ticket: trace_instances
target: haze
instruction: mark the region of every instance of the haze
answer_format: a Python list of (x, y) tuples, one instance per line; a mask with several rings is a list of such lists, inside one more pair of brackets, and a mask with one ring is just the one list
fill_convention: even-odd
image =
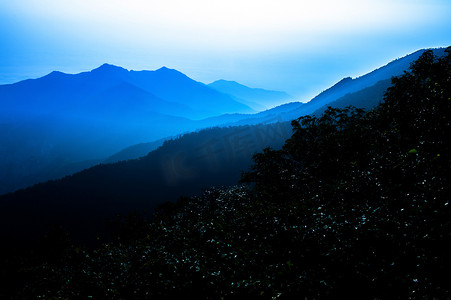
[(23, 79), (40, 77), (54, 70), (76, 73), (93, 69), (106, 62), (134, 70), (155, 69), (165, 66), (176, 69), (205, 84), (218, 79), (234, 80), (249, 86), (285, 91), (302, 101), (306, 101), (342, 78), (348, 76), (357, 77), (420, 48), (445, 47), (451, 45), (451, 2), (444, 0), (419, 1), (413, 0), (385, 0), (305, 1), (231, 0), (227, 1), (205, 0), (186, 1), (176, 0), (157, 1), (133, 0), (124, 1), (118, 0), (18, 0), (0, 2), (0, 84), (16, 82)]

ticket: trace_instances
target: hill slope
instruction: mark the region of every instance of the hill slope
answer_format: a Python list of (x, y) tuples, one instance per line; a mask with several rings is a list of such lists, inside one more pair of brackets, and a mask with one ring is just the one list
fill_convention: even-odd
[[(349, 93), (353, 93), (372, 86), (383, 80), (389, 80), (393, 77), (402, 75), (404, 71), (407, 71), (411, 64), (419, 58), (421, 54), (427, 50), (423, 49), (417, 51), (402, 58), (393, 61), (382, 67), (360, 77), (353, 79), (349, 77), (343, 79), (330, 88), (321, 93), (303, 106), (298, 112), (303, 115), (307, 115), (313, 113), (314, 111), (335, 101)], [(445, 49), (443, 48), (433, 49), (435, 55), (443, 57)]]
[(286, 93), (277, 91), (273, 91), (255, 88), (250, 88), (240, 84), (234, 81), (218, 80), (207, 85), (220, 92), (227, 94), (232, 95), (237, 98), (237, 100), (259, 111), (261, 111), (267, 108), (271, 108), (288, 102), (292, 102), (296, 99)]
[(104, 231), (104, 220), (118, 213), (125, 213), (132, 209), (140, 211), (151, 211), (159, 204), (177, 199), (180, 195), (192, 195), (200, 193), (202, 189), (215, 185), (233, 184), (239, 179), (241, 171), (245, 171), (250, 164), (252, 155), (267, 146), (278, 148), (291, 133), (290, 123), (277, 123), (277, 124), (208, 129), (195, 133), (187, 134), (178, 139), (167, 141), (162, 146), (141, 159), (124, 161), (113, 164), (99, 165), (59, 180), (44, 183), (0, 197), (0, 237), (18, 240), (35, 236), (51, 224), (62, 224), (72, 232), (78, 239), (91, 240)]

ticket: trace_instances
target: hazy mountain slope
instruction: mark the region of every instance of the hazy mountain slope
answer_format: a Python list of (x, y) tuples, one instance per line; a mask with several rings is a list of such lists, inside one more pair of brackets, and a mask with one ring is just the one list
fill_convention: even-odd
[(76, 163), (94, 160), (101, 161), (129, 145), (135, 144), (141, 141), (150, 141), (169, 136), (174, 136), (180, 133), (179, 128), (184, 128), (191, 131), (197, 129), (192, 121), (185, 119), (155, 114), (150, 122), (145, 122), (141, 120), (131, 121), (112, 120), (114, 121), (68, 118), (60, 118), (46, 116), (36, 117), (20, 123), (6, 123), (0, 124), (0, 133), (1, 137), (0, 144), (0, 194), (12, 191), (19, 188), (23, 188), (29, 185), (66, 175), (71, 173), (54, 172), (57, 170), (74, 170), (65, 166)]
[(314, 112), (313, 114), (316, 115), (322, 114), (329, 106), (337, 108), (344, 108), (348, 106), (353, 106), (358, 108), (362, 108), (367, 110), (371, 109), (375, 107), (384, 100), (384, 95), (386, 91), (391, 85), (391, 79), (389, 79), (380, 81), (374, 85), (353, 93), (350, 93), (322, 107)]
[(218, 80), (207, 85), (216, 90), (227, 94), (232, 95), (242, 101), (249, 106), (250, 106), (257, 110), (262, 111), (266, 108), (270, 108), (284, 103), (291, 102), (295, 100), (292, 96), (284, 92), (274, 91), (257, 88), (250, 88), (233, 81), (222, 80)]
[(170, 138), (163, 138), (165, 139), (160, 139), (152, 142), (142, 143), (130, 146), (122, 150), (106, 159), (101, 162), (106, 163), (113, 163), (121, 161), (139, 158), (145, 156), (150, 152), (154, 150), (163, 145), (164, 141), (168, 140)]
[[(378, 105), (383, 99), (384, 94), (386, 90), (391, 84), (391, 74), (402, 74), (409, 67), (411, 62), (418, 57), (425, 51), (421, 50), (388, 64), (364, 76), (360, 77), (361, 81), (356, 83), (356, 79), (346, 78), (327, 90), (323, 92), (311, 101), (322, 100), (326, 104), (311, 112), (316, 115), (323, 113), (328, 106), (343, 108), (350, 105), (360, 108), (370, 109)], [(206, 119), (201, 121), (205, 126), (213, 126), (213, 124), (223, 124), (220, 126), (227, 126), (250, 125), (254, 124), (289, 121), (306, 114), (306, 111), (312, 110), (316, 105), (320, 105), (319, 102), (314, 105), (297, 102), (288, 103), (253, 115), (239, 114), (228, 114)], [(230, 86), (237, 86), (246, 87), (226, 81), (221, 80), (208, 85), (213, 87)], [(379, 77), (390, 77), (377, 82), (373, 85), (359, 90), (355, 92), (346, 92), (370, 84)], [(135, 158), (146, 154), (146, 147), (136, 147), (142, 150), (135, 153)], [(443, 55), (444, 49), (434, 49), (435, 55)], [(343, 93), (347, 93), (342, 96), (333, 101), (339, 95)], [(226, 91), (225, 87), (222, 91)]]
[(246, 118), (235, 122), (230, 125), (237, 126), (244, 125), (267, 124), (277, 122), (281, 122), (290, 121), (299, 117), (300, 115), (296, 114), (292, 114), (293, 110), (294, 112), (303, 107), (304, 103), (298, 102), (290, 102), (259, 113), (252, 115), (250, 115)]
[[(178, 71), (164, 68), (154, 71), (131, 71), (115, 66), (105, 64), (91, 71), (77, 74), (66, 74), (59, 72), (53, 72), (43, 77), (32, 80), (26, 80), (18, 83), (0, 86), (0, 106), (4, 112), (27, 113), (51, 112), (68, 113), (70, 109), (82, 113), (93, 105), (98, 104), (98, 108), (102, 108), (99, 104), (115, 104), (115, 101), (123, 101), (129, 97), (137, 97), (140, 88), (140, 103), (144, 109), (158, 112), (163, 108), (168, 114), (192, 118), (209, 117), (226, 113), (244, 112), (249, 113), (254, 111), (250, 107), (236, 101), (230, 96), (218, 92), (199, 82), (193, 80)], [(168, 101), (174, 106), (174, 111), (168, 110)], [(124, 107), (136, 112), (136, 107), (132, 106), (130, 108)], [(118, 95), (111, 93), (112, 88)], [(191, 108), (184, 110), (180, 107)], [(148, 94), (143, 93), (145, 90)]]
[[(379, 96), (384, 87), (381, 81), (389, 83), (392, 77), (400, 75), (409, 68), (411, 63), (417, 59), (425, 50), (423, 49), (391, 62), (386, 65), (356, 79), (349, 78), (344, 78), (333, 86), (322, 92), (307, 103), (293, 102), (291, 109), (285, 110), (286, 106), (282, 105), (276, 110), (270, 110), (244, 117), (235, 117), (235, 121), (229, 124), (236, 125), (266, 123), (280, 121), (287, 121), (295, 119), (301, 116), (311, 114), (320, 109), (324, 110), (328, 105), (340, 107), (346, 103), (365, 108), (371, 108), (378, 104), (379, 98), (372, 94), (379, 90)], [(360, 91), (363, 93), (354, 95), (352, 99), (346, 99), (333, 103), (341, 98)], [(444, 55), (444, 48), (433, 49), (435, 55), (440, 56)], [(220, 81), (216, 85), (235, 86), (226, 81)], [(362, 91), (367, 88), (371, 88), (367, 91)]]
[[(356, 79), (349, 78), (344, 78), (333, 86), (327, 89), (306, 103), (294, 102), (252, 115), (233, 115), (227, 123), (226, 120), (227, 116), (220, 116), (215, 118), (223, 120), (224, 124), (233, 125), (239, 125), (289, 121), (304, 115), (311, 114), (323, 111), (329, 106), (338, 107), (343, 107), (348, 105), (352, 105), (363, 108), (371, 108), (377, 105), (383, 99), (383, 93), (390, 83), (392, 77), (400, 75), (409, 68), (411, 63), (419, 57), (425, 50), (420, 50), (401, 58), (393, 61), (384, 66)], [(236, 87), (241, 85), (226, 81), (221, 80), (210, 84), (214, 86)], [(443, 48), (433, 50), (435, 55), (441, 56), (445, 53)]]
[[(304, 115), (311, 114), (316, 110), (346, 95), (346, 94), (355, 92), (374, 85), (380, 81), (390, 79), (395, 76), (398, 76), (408, 69), (411, 63), (419, 58), (419, 56), (425, 51), (424, 49), (415, 52), (404, 57), (393, 61), (386, 65), (358, 78), (353, 79), (349, 77), (343, 79), (330, 88), (321, 93), (303, 106), (298, 112)], [(445, 48), (439, 48), (437, 49), (433, 49), (435, 55), (443, 56)]]
[(244, 104), (240, 103), (230, 96), (219, 92), (209, 87), (202, 83), (193, 80), (184, 74), (176, 70), (170, 69), (164, 67), (154, 71), (130, 71), (128, 75), (131, 82), (139, 87), (152, 93), (161, 98), (166, 100), (183, 104), (195, 110), (198, 113), (189, 117), (202, 118), (209, 117), (221, 114), (238, 112), (245, 113), (255, 112)]
[(92, 114), (98, 117), (103, 115), (108, 118), (121, 118), (126, 117), (147, 119), (153, 113), (157, 113), (174, 116), (186, 116), (194, 113), (193, 109), (185, 105), (179, 103), (167, 101), (157, 97), (150, 93), (128, 82), (124, 81), (108, 89), (102, 91), (96, 94), (89, 99), (89, 105), (85, 105), (82, 109), (86, 112), (92, 109)]
[(235, 184), (240, 176), (240, 172), (246, 170), (251, 163), (251, 155), (267, 146), (280, 147), (291, 134), (291, 126), (287, 123), (276, 123), (278, 124), (209, 129), (186, 135), (178, 139), (165, 142), (163, 146), (141, 159), (104, 165), (99, 165), (63, 179), (42, 184), (11, 194), (0, 197), (0, 238), (20, 239), (33, 236), (43, 231), (47, 225), (61, 223), (71, 230), (79, 238), (92, 239), (103, 230), (103, 221), (108, 217), (112, 217), (117, 213), (125, 213), (133, 209), (140, 211), (151, 210), (159, 203), (176, 199), (181, 195), (197, 194), (204, 188), (215, 185)]
[[(297, 117), (290, 118), (285, 116), (286, 113), (296, 108), (300, 107), (303, 104), (299, 102), (294, 102), (281, 105), (277, 107), (253, 115), (243, 114), (228, 114), (197, 121), (200, 127), (223, 127), (238, 126), (262, 124), (289, 121)], [(168, 138), (146, 143), (140, 143), (126, 148), (108, 158), (101, 162), (108, 163), (117, 162), (123, 160), (135, 159), (146, 155), (158, 147), (162, 145), (164, 141), (170, 139), (169, 136)]]
[(286, 103), (264, 111), (254, 114), (227, 114), (211, 118), (204, 119), (199, 121), (199, 123), (206, 127), (211, 126), (230, 126), (249, 125), (253, 125), (263, 123), (280, 122), (292, 120), (283, 117), (284, 114), (290, 112), (299, 108), (304, 104), (300, 102), (292, 102), (290, 103)]

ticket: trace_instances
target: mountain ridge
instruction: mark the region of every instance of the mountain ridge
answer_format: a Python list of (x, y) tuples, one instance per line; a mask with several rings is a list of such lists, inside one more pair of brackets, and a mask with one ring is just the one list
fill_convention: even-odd
[[(184, 74), (176, 70), (163, 67), (154, 71), (131, 71), (109, 64), (103, 64), (93, 71), (71, 74), (55, 71), (37, 79), (31, 79), (8, 85), (0, 85), (0, 120), (2, 121), (2, 134), (8, 137), (0, 149), (4, 153), (17, 153), (13, 155), (4, 155), (14, 160), (8, 161), (0, 161), (0, 182), (14, 182), (15, 177), (19, 182), (23, 177), (44, 180), (54, 178), (44, 176), (50, 167), (64, 168), (60, 163), (84, 165), (84, 161), (102, 161), (126, 148), (136, 144), (163, 139), (204, 128), (287, 122), (307, 114), (317, 113), (329, 105), (362, 104), (362, 95), (358, 95), (357, 91), (372, 87), (367, 85), (378, 79), (389, 80), (394, 73), (400, 73), (405, 66), (410, 65), (410, 61), (426, 50), (420, 50), (390, 63), (356, 79), (345, 78), (320, 94), (307, 103), (294, 102), (254, 114), (232, 113), (225, 113), (204, 119), (191, 120), (183, 117), (165, 115), (169, 111), (177, 115), (175, 107), (171, 110), (171, 101), (160, 97), (165, 92), (153, 94), (149, 92), (154, 85), (145, 85), (148, 80), (160, 74), (181, 78), (184, 83), (195, 83), (190, 88), (201, 89), (201, 95), (219, 95), (220, 99), (239, 99), (235, 96), (214, 91), (205, 84), (192, 80)], [(109, 116), (100, 119), (94, 115), (54, 115), (60, 109), (64, 109), (64, 103), (59, 95), (61, 91), (79, 92), (83, 100), (74, 103), (80, 104), (84, 101), (89, 101), (93, 96), (85, 91), (93, 86), (100, 87), (99, 92), (107, 93), (109, 98), (117, 96), (114, 86), (124, 84), (135, 92), (135, 96), (128, 99), (133, 103), (142, 103), (143, 93), (149, 93), (159, 99), (166, 100), (167, 110), (162, 105), (160, 110), (149, 112), (141, 107), (134, 107), (132, 113), (128, 115), (120, 103), (125, 103), (123, 94), (118, 100), (116, 109)], [(17, 111), (6, 111), (2, 108), (16, 101), (14, 97), (1, 97), (5, 95), (5, 90), (19, 90), (43, 84), (47, 90), (41, 95), (33, 95), (36, 101), (29, 101), (23, 105), (16, 103)], [(367, 90), (372, 94), (371, 106), (383, 100), (383, 95), (376, 88)], [(35, 104), (52, 95), (51, 110), (45, 111)], [(179, 103), (178, 111), (182, 114), (189, 111), (185, 105)], [(170, 95), (171, 100), (177, 97), (177, 92), (171, 91), (166, 93)], [(95, 83), (88, 80), (94, 74), (100, 81)], [(0, 188), (0, 193), (9, 192), (14, 189), (14, 185), (6, 190)], [(60, 84), (54, 85), (53, 78), (61, 79)], [(167, 82), (166, 87), (175, 87), (174, 82)], [(33, 143), (24, 142), (33, 135)], [(435, 49), (435, 53), (444, 52), (443, 48)], [(65, 100), (74, 98), (71, 92)], [(141, 152), (132, 150), (133, 155)], [(28, 184), (37, 183), (26, 180)], [(157, 85), (160, 90), (165, 86)], [(150, 118), (142, 117), (147, 113)], [(245, 87), (249, 90), (263, 90), (249, 88)], [(138, 78), (142, 80), (129, 81)], [(22, 114), (16, 114), (20, 109)], [(123, 78), (126, 73), (127, 81)]]
[(239, 99), (250, 106), (256, 108), (256, 110), (261, 111), (263, 107), (263, 109), (272, 108), (278, 105), (285, 103), (294, 101), (296, 99), (294, 97), (284, 92), (268, 90), (259, 88), (250, 88), (235, 81), (231, 81), (219, 79), (207, 85), (221, 92), (232, 95)]
[[(219, 92), (198, 81), (193, 80), (179, 71), (165, 67), (152, 71), (145, 70), (139, 71), (131, 70), (105, 63), (92, 70), (75, 74), (54, 71), (37, 79), (29, 79), (6, 85), (0, 85), (0, 122), (6, 127), (0, 133), (11, 137), (3, 140), (2, 152), (19, 154), (14, 156), (4, 155), (0, 162), (0, 194), (24, 187), (29, 184), (54, 178), (52, 168), (63, 170), (75, 170), (58, 164), (63, 164), (78, 166), (90, 166), (82, 162), (101, 161), (129, 146), (173, 136), (207, 127), (217, 126), (221, 122), (228, 123), (239, 119), (230, 116), (239, 112), (251, 113), (255, 112), (232, 95)], [(26, 142), (30, 137), (29, 132), (33, 132), (36, 143)], [(220, 115), (226, 116), (216, 119)]]
[(392, 61), (383, 66), (361, 76), (355, 78), (347, 77), (341, 80), (331, 87), (316, 96), (308, 102), (306, 104), (299, 112), (304, 115), (313, 113), (316, 110), (348, 94), (371, 86), (382, 80), (391, 79), (392, 77), (402, 75), (404, 71), (406, 71), (415, 60), (419, 58), (421, 54), (428, 50), (432, 50), (435, 55), (439, 56), (443, 56), (445, 52), (445, 48), (432, 48), (428, 49), (424, 49), (418, 50), (401, 58)]

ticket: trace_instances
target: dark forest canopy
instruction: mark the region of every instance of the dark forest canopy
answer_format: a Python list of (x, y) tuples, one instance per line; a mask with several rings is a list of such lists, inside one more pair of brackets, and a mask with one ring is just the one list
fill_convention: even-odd
[(241, 171), (247, 170), (252, 163), (252, 155), (266, 147), (281, 148), (285, 140), (291, 136), (291, 127), (289, 122), (222, 128), (213, 128), (187, 134), (175, 139), (166, 141), (163, 146), (153, 151), (146, 156), (139, 159), (99, 165), (61, 179), (44, 183), (4, 196), (0, 196), (0, 238), (23, 243), (45, 232), (47, 226), (56, 224), (61, 225), (79, 241), (92, 241), (105, 236), (105, 219), (134, 210), (144, 213), (151, 213), (156, 206), (167, 201), (176, 201), (181, 195), (190, 196), (199, 194), (208, 187), (235, 184), (240, 178)]
[(288, 299), (349, 298), (353, 296), (363, 299), (449, 298), (451, 294), (450, 260), (451, 219), (450, 202), (451, 188), (450, 158), (451, 114), (451, 63), (448, 48), (444, 57), (436, 58), (431, 51), (426, 51), (403, 76), (393, 79), (393, 86), (386, 91), (384, 103), (369, 112), (352, 108), (327, 110), (319, 117), (306, 116), (292, 122), (293, 133), (281, 150), (266, 149), (254, 157), (253, 168), (242, 176), (242, 185), (208, 190), (199, 197), (186, 198), (161, 206), (149, 221), (133, 214), (111, 223), (115, 237), (114, 241), (89, 249), (71, 244), (67, 236), (57, 230), (43, 238), (33, 252), (23, 257), (4, 257), (2, 298), (30, 299), (40, 297), (47, 299), (163, 299), (193, 296), (204, 299), (237, 298)]

